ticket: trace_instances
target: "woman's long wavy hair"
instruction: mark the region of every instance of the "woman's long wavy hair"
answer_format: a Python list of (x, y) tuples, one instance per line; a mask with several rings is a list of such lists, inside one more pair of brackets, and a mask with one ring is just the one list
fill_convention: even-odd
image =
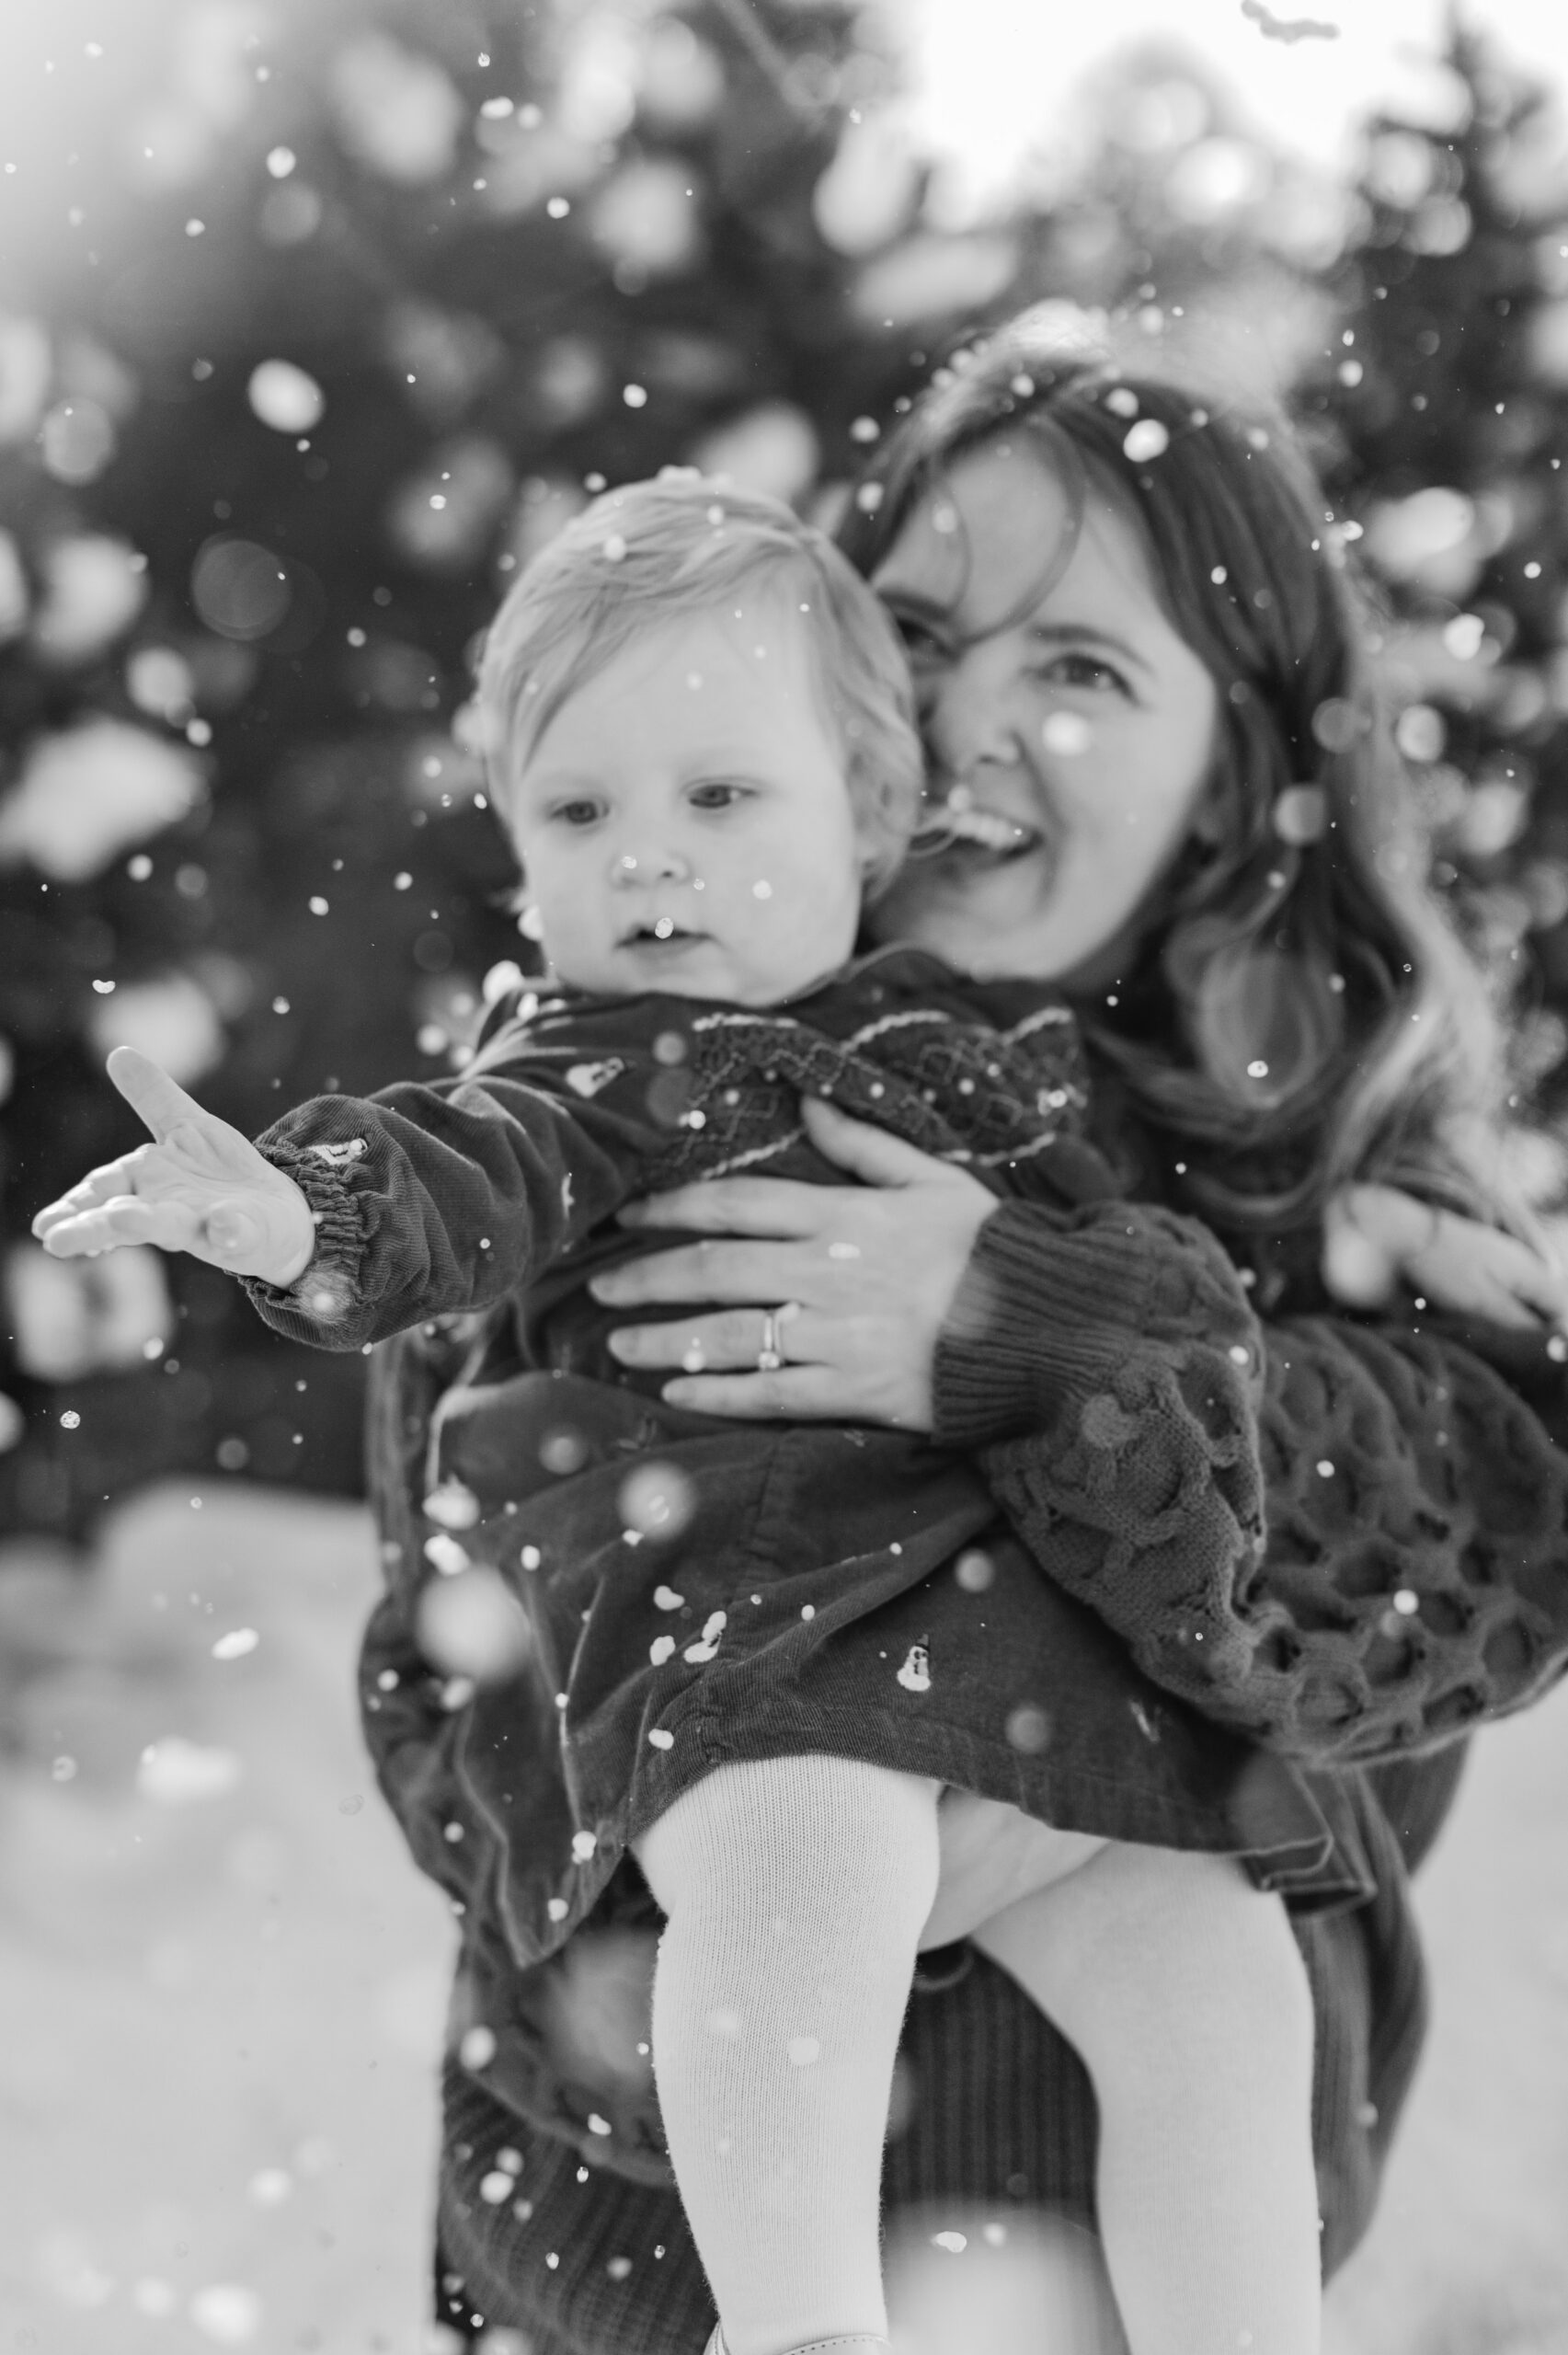
[[(1219, 691), (1219, 743), (1199, 823), (1149, 904), (1137, 973), (1123, 978), (1116, 1028), (1093, 1024), (1091, 1034), (1146, 1118), (1186, 1158), (1188, 1199), (1233, 1231), (1287, 1230), (1313, 1223), (1335, 1185), (1375, 1178), (1528, 1235), (1536, 1230), (1503, 1149), (1511, 1126), (1503, 1012), (1426, 882), (1424, 827), (1370, 671), (1377, 622), (1288, 425), (1171, 381), (1044, 343), (1026, 315), (960, 358), (886, 443), (839, 533), (862, 571), (872, 572), (910, 512), (962, 453), (1026, 428), (1072, 494), (1087, 478), (1137, 519), (1166, 615), (1209, 671)], [(1059, 551), (1043, 550), (1041, 588), (1060, 567)]]

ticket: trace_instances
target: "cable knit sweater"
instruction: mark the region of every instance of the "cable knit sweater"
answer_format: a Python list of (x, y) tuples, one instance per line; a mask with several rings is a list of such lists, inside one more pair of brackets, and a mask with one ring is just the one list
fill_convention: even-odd
[(1423, 1748), (1536, 1699), (1568, 1664), (1568, 1465), (1563, 1370), (1547, 1339), (1437, 1317), (1295, 1315), (1264, 1326), (1235, 1265), (1206, 1227), (1158, 1206), (1097, 1204), (1065, 1220), (1027, 1203), (1006, 1203), (986, 1224), (938, 1354), (938, 1438), (982, 1453), (989, 1484), (1033, 1554), (1121, 1636), (1153, 1682), (1272, 1747), (1317, 1763), (1378, 1760)]

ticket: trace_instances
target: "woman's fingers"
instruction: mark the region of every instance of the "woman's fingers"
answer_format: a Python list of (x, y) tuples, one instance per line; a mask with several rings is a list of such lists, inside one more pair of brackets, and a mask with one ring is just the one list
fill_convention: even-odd
[(858, 1388), (846, 1382), (837, 1370), (827, 1366), (801, 1365), (768, 1372), (679, 1377), (663, 1385), (662, 1396), (670, 1404), (691, 1411), (738, 1419), (849, 1420), (865, 1419)]
[(943, 1162), (886, 1131), (852, 1118), (826, 1100), (807, 1097), (802, 1103), (803, 1121), (812, 1143), (829, 1159), (866, 1185), (887, 1188), (938, 1181), (945, 1175), (959, 1182), (971, 1182), (951, 1164)]
[(591, 1280), (589, 1289), (601, 1304), (630, 1308), (673, 1303), (742, 1303), (773, 1305), (787, 1298), (818, 1295), (841, 1265), (815, 1243), (713, 1241), (673, 1246), (606, 1271)]
[(193, 1122), (200, 1124), (212, 1117), (154, 1061), (135, 1048), (122, 1045), (111, 1052), (105, 1066), (113, 1085), (145, 1124), (156, 1141), (165, 1143), (177, 1127)]
[(747, 1305), (710, 1315), (671, 1319), (657, 1324), (624, 1328), (610, 1335), (608, 1346), (621, 1363), (645, 1369), (671, 1368), (696, 1374), (706, 1370), (734, 1370), (754, 1365), (763, 1346), (765, 1310)]
[(640, 1199), (619, 1213), (619, 1223), (633, 1228), (684, 1229), (703, 1234), (781, 1237), (807, 1237), (819, 1231), (833, 1199), (831, 1190), (801, 1181), (759, 1178), (738, 1178), (704, 1180)]

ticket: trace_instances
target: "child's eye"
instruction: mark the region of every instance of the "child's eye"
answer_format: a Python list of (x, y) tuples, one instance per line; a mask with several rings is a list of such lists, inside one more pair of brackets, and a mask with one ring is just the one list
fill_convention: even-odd
[(579, 797), (555, 805), (549, 813), (552, 821), (575, 829), (582, 829), (597, 821), (601, 813), (601, 804), (589, 797)]
[(693, 807), (703, 810), (721, 810), (732, 807), (750, 797), (745, 787), (729, 780), (709, 780), (694, 787), (690, 790), (689, 798)]

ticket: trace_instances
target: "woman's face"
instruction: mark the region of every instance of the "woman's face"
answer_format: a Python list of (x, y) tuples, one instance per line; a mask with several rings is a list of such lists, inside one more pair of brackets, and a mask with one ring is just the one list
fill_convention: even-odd
[(1087, 989), (1116, 977), (1137, 936), (1139, 913), (1188, 833), (1212, 764), (1219, 703), (1212, 675), (1162, 613), (1136, 524), (1090, 476), (1078, 542), (1059, 576), (1038, 595), (1070, 519), (1068, 498), (1046, 457), (1020, 437), (1001, 437), (964, 455), (914, 512), (874, 576), (874, 585), (904, 632), (914, 669), (934, 798), (955, 797), (971, 838), (910, 859), (870, 916), (878, 937), (913, 940), (976, 976), (1061, 980)]

